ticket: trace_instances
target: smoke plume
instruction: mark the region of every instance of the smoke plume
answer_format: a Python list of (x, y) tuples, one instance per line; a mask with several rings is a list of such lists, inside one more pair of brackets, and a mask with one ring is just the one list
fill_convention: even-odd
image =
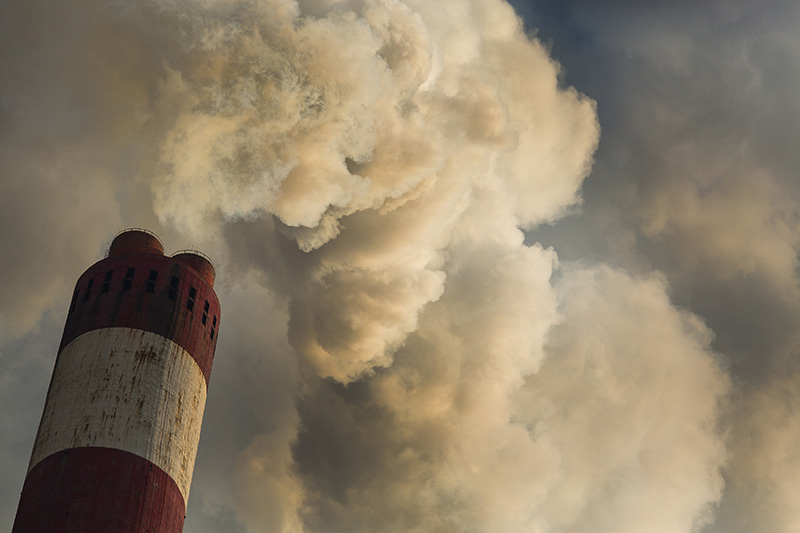
[(638, 277), (604, 265), (560, 264), (555, 249), (525, 244), (523, 230), (554, 221), (578, 207), (600, 135), (594, 101), (563, 84), (559, 66), (540, 42), (526, 35), (513, 9), (503, 0), (262, 0), (83, 1), (67, 7), (39, 0), (0, 6), (0, 58), (9, 75), (0, 80), (3, 172), (0, 207), (4, 227), (20, 227), (0, 237), (6, 256), (0, 270), (12, 282), (0, 301), (3, 358), (42, 327), (53, 327), (78, 272), (98, 256), (118, 226), (147, 226), (158, 230), (167, 244), (188, 242), (216, 258), (223, 319), (186, 531), (364, 532), (427, 531), (581, 532), (687, 532), (706, 523), (722, 493), (726, 452), (719, 423), (730, 386), (701, 319), (671, 304), (667, 283), (655, 273)]

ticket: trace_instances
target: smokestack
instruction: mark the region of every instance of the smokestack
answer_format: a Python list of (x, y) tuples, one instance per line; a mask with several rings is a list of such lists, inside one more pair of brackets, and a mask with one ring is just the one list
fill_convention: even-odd
[(113, 240), (107, 257), (92, 266), (77, 280), (13, 528), (13, 533), (66, 532), (138, 532), (173, 533), (182, 531), (220, 319), (220, 306), (213, 288), (214, 269), (210, 261), (197, 252), (183, 252), (166, 257), (158, 237), (144, 230), (135, 229), (122, 232)]

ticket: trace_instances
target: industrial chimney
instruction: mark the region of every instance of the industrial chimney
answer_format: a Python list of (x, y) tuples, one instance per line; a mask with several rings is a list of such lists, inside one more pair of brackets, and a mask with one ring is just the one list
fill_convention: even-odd
[(220, 306), (213, 288), (215, 272), (210, 261), (197, 252), (182, 252), (166, 257), (158, 237), (144, 230), (134, 229), (121, 232), (112, 242), (107, 257), (90, 267), (78, 280), (72, 298), (12, 533), (101, 533), (178, 533), (182, 531), (220, 320)]

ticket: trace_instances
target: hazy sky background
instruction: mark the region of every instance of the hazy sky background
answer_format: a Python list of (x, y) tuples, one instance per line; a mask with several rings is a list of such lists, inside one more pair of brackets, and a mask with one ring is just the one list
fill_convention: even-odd
[(164, 0), (59, 2), (33, 0), (0, 3), (0, 340), (0, 529), (11, 529), (74, 281), (104, 252), (118, 229), (143, 226), (159, 233), (168, 252), (193, 246), (211, 255), (217, 266), (222, 322), (185, 528), (186, 533), (236, 532), (783, 533), (800, 531), (800, 291), (797, 254), (800, 241), (800, 7), (795, 1), (727, 0), (696, 2), (437, 0)]

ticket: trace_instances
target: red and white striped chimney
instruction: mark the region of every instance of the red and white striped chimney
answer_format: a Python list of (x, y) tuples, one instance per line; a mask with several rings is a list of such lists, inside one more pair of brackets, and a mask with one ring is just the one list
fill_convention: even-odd
[(114, 238), (107, 257), (91, 267), (77, 280), (12, 533), (125, 532), (178, 533), (182, 531), (220, 320), (219, 302), (213, 288), (215, 274), (211, 262), (196, 252), (185, 252), (166, 257), (158, 237), (143, 230), (127, 230)]

